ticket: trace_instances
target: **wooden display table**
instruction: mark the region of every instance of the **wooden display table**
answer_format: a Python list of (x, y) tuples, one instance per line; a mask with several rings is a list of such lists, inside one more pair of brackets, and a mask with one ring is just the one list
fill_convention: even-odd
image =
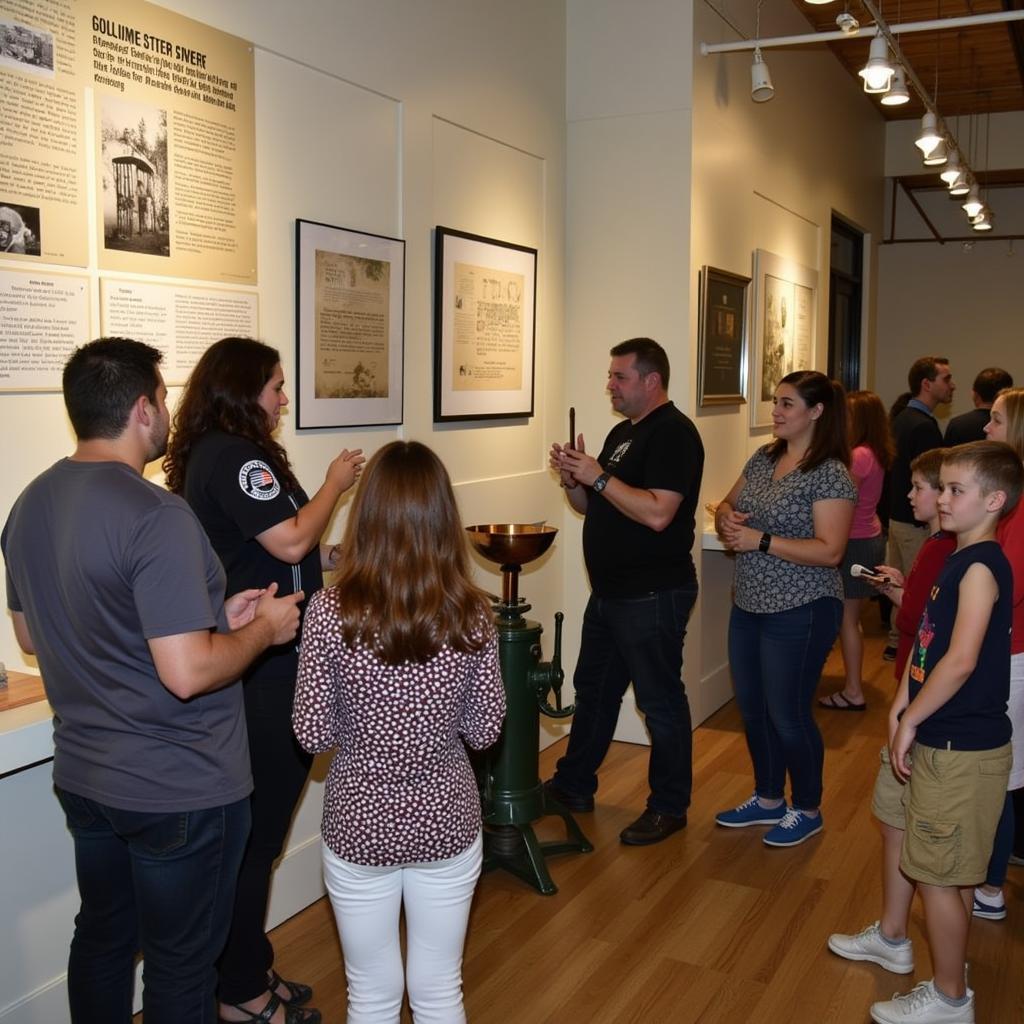
[(0, 689), (0, 712), (33, 703), (46, 700), (43, 683), (40, 677), (16, 671), (8, 670), (8, 683), (6, 687)]

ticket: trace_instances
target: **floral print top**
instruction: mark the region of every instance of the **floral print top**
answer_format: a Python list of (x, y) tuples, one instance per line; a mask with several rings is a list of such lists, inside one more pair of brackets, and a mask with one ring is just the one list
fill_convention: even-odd
[(326, 782), (322, 826), (323, 841), (341, 859), (361, 865), (390, 866), (448, 859), (466, 850), (481, 829), (480, 796), (463, 740), (478, 750), (498, 740), (505, 713), (505, 693), (499, 666), (496, 634), (488, 622), (488, 640), (479, 652), (464, 654), (445, 646), (427, 663), (384, 664), (365, 646), (348, 647), (341, 637), (335, 587), (315, 593), (305, 613), (293, 721), (294, 732), (304, 749), (316, 753), (336, 747)]

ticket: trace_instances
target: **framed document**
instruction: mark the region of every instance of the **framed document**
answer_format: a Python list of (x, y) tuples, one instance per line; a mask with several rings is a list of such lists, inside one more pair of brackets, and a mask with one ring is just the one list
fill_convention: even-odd
[(537, 250), (531, 248), (438, 226), (435, 230), (434, 383), (434, 421), (528, 417), (533, 416)]
[(403, 415), (404, 297), (405, 241), (304, 220), (296, 220), (296, 326), (297, 346), (296, 429), (401, 424)]
[(706, 406), (745, 403), (747, 386), (747, 294), (750, 278), (704, 265), (700, 273), (699, 287), (698, 364), (698, 406)]
[(771, 425), (772, 401), (775, 389), (781, 379), (792, 371), (814, 368), (818, 272), (763, 250), (757, 250), (754, 257), (755, 299), (754, 335), (755, 341), (751, 387), (751, 427), (762, 427)]

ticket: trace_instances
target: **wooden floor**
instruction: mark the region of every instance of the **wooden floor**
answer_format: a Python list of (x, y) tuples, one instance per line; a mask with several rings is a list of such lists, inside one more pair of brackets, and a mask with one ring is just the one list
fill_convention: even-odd
[[(596, 812), (576, 816), (597, 850), (550, 861), (559, 893), (545, 898), (504, 872), (485, 875), (479, 885), (467, 939), (464, 975), (467, 1014), (473, 1024), (562, 1022), (566, 1024), (687, 1024), (863, 1024), (870, 1003), (932, 975), (919, 902), (915, 902), (910, 928), (915, 947), (917, 974), (901, 978), (872, 965), (849, 963), (829, 953), (824, 942), (831, 931), (856, 931), (880, 916), (879, 837), (868, 807), (892, 684), (890, 665), (879, 658), (883, 640), (873, 605), (865, 613), (868, 713), (818, 712), (827, 747), (823, 834), (790, 851), (763, 847), (760, 828), (729, 830), (714, 826), (715, 811), (742, 802), (752, 790), (751, 773), (738, 716), (731, 703), (695, 732), (694, 793), (688, 828), (653, 848), (621, 846), (617, 833), (644, 808), (647, 747), (615, 743), (602, 770)], [(971, 983), (977, 993), (977, 1024), (1013, 1024), (1024, 1020), (1024, 868), (1013, 867), (1006, 891), (1010, 915), (1004, 922), (973, 921), (970, 940)], [(326, 1024), (342, 1024), (345, 1012), (345, 973), (329, 906), (324, 899), (274, 930), (278, 971), (314, 985)], [(833, 652), (819, 692), (826, 693), (841, 684), (841, 659)], [(541, 777), (548, 777), (562, 743), (541, 754)]]

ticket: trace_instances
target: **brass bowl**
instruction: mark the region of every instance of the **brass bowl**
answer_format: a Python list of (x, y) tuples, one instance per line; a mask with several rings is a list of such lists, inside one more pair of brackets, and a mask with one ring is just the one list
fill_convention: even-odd
[(500, 565), (524, 565), (540, 557), (551, 545), (558, 531), (555, 527), (539, 524), (480, 524), (466, 527), (469, 538), (475, 549), (485, 558)]

